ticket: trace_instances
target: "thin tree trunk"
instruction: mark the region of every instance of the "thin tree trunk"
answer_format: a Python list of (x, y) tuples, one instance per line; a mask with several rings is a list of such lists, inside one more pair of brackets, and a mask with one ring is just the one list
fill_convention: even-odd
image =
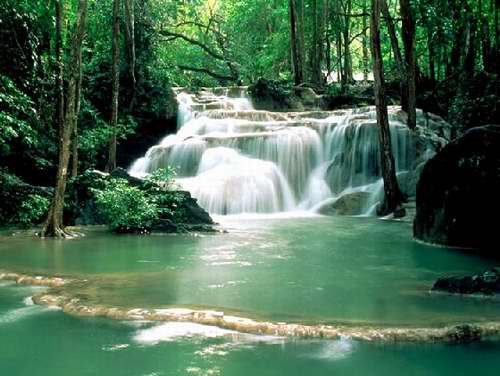
[(325, 21), (325, 14), (327, 10), (326, 0), (319, 0), (321, 5), (318, 5), (318, 0), (313, 0), (312, 4), (313, 6), (312, 13), (313, 11), (313, 36), (310, 62), (311, 60), (311, 80), (314, 85), (319, 88), (323, 87), (324, 82), (323, 77), (322, 68), (321, 68), (324, 56), (324, 43)]
[(318, 47), (319, 43), (318, 41), (319, 37), (319, 32), (318, 11), (317, 0), (312, 0), (312, 41), (310, 61), (311, 71), (311, 81), (315, 86), (319, 85), (320, 78), (319, 55)]
[(61, 133), (64, 126), (64, 110), (65, 106), (64, 99), (64, 64), (62, 56), (63, 55), (62, 46), (62, 29), (64, 22), (64, 0), (55, 0), (56, 26), (56, 33), (55, 50), (57, 69), (57, 85), (56, 89), (57, 95), (57, 100), (56, 113), (59, 136), (61, 138)]
[(80, 50), (79, 60), (78, 64), (79, 70), (79, 75), (77, 83), (76, 91), (75, 106), (75, 122), (73, 127), (72, 148), (72, 169), (71, 176), (75, 178), (78, 174), (78, 151), (79, 147), (78, 136), (78, 116), (80, 112), (81, 99), (82, 73), (82, 51)]
[(346, 6), (344, 20), (343, 36), (344, 58), (344, 87), (348, 84), (353, 82), (352, 57), (350, 47), (350, 15), (352, 7), (352, 0), (346, 0)]
[(408, 91), (406, 79), (405, 80), (406, 72), (405, 65), (403, 59), (397, 36), (396, 29), (394, 22), (390, 14), (388, 6), (386, 0), (380, 0), (380, 4), (382, 13), (385, 19), (387, 26), (391, 43), (391, 47), (393, 52), (399, 74), (400, 80), (400, 85), (401, 105), (403, 110), (407, 112), (408, 110)]
[(305, 7), (304, 0), (293, 0), (296, 1), (296, 11), (297, 17), (296, 24), (297, 22), (298, 55), (298, 59), (300, 67), (302, 78), (302, 82), (304, 82), (306, 78), (305, 65), (305, 56), (306, 52), (305, 45)]
[(472, 12), (467, 4), (465, 7), (468, 15), (467, 19), (466, 34), (466, 39), (464, 51), (464, 69), (463, 69), (466, 79), (471, 79), (474, 74), (476, 54), (476, 21), (473, 15), (471, 14)]
[[(368, 52), (368, 47), (367, 22), (367, 17), (368, 16), (364, 15), (362, 19), (363, 34), (362, 38), (363, 68), (363, 77), (365, 84), (368, 80), (369, 69)], [(367, 13), (367, 0), (363, 0), (362, 9), (363, 14)]]
[(494, 69), (492, 65), (492, 58), (490, 38), (490, 32), (489, 28), (488, 19), (483, 12), (482, 2), (483, 1), (479, 0), (479, 13), (480, 31), (482, 42), (482, 56), (484, 69), (486, 72), (490, 72), (494, 73)]
[(303, 73), (302, 68), (300, 64), (299, 47), (299, 43), (297, 33), (297, 14), (295, 0), (289, 0), (289, 8), (290, 30), (290, 43), (291, 51), (292, 71), (294, 78), (295, 85), (300, 85), (303, 81)]
[(378, 215), (386, 215), (395, 211), (402, 202), (402, 195), (396, 178), (396, 174), (394, 158), (392, 152), (390, 132), (385, 94), (383, 65), (381, 49), (380, 34), (380, 12), (381, 0), (372, 0), (371, 31), (371, 37), (373, 64), (375, 97), (377, 117), (377, 122), (379, 130), (380, 151), (382, 175), (384, 183), (384, 199), (383, 203), (378, 209)]
[(457, 0), (450, 0), (449, 5), (451, 8), (452, 19), (453, 29), (453, 39), (449, 62), (448, 63), (446, 74), (448, 78), (461, 68), (462, 49), (463, 49), (465, 41), (465, 37), (466, 31), (463, 24), (462, 7), (461, 1)]
[(429, 75), (432, 83), (435, 83), (436, 78), (435, 57), (435, 50), (434, 45), (432, 39), (430, 30), (428, 30), (427, 41), (429, 57)]
[(120, 8), (120, 4), (119, 0), (114, 0), (113, 5), (113, 23), (112, 46), (112, 92), (111, 115), (112, 134), (109, 143), (109, 151), (108, 160), (106, 168), (106, 172), (112, 172), (116, 167), (117, 132), (118, 112), (119, 86), (119, 61), (120, 57), (119, 44), (120, 22), (120, 17), (119, 12)]
[(66, 108), (63, 126), (60, 133), (59, 146), (59, 158), (54, 195), (47, 219), (41, 234), (42, 237), (58, 237), (63, 238), (71, 234), (65, 231), (63, 221), (64, 197), (66, 186), (67, 174), (70, 151), (71, 134), (76, 120), (75, 106), (77, 86), (79, 78), (79, 58), (81, 51), (85, 31), (85, 27), (87, 4), (87, 0), (79, 0), (78, 15), (73, 34), (69, 65), (69, 76), (67, 94)]
[(407, 97), (408, 101), (407, 112), (408, 117), (407, 124), (410, 129), (416, 129), (416, 52), (415, 29), (415, 21), (409, 0), (400, 0), (400, 9), (402, 20), (402, 36), (405, 53), (406, 87), (408, 91)]
[(135, 91), (136, 81), (135, 72), (136, 66), (135, 35), (135, 17), (134, 0), (124, 0), (125, 14), (125, 32), (128, 56), (128, 62), (129, 72), (131, 83), (131, 92), (130, 109), (132, 109), (135, 103)]

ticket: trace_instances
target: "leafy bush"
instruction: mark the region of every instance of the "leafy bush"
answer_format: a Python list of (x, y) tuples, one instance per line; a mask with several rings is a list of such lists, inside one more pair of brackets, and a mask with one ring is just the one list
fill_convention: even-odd
[(158, 218), (159, 210), (156, 200), (144, 191), (136, 187), (129, 185), (128, 181), (124, 179), (111, 179), (103, 190), (94, 190), (95, 195), (98, 208), (106, 220), (110, 229), (115, 232), (123, 233), (138, 232), (146, 232), (152, 227), (154, 220)]
[(19, 223), (23, 227), (27, 228), (33, 224), (37, 224), (41, 222), (45, 217), (49, 209), (50, 203), (49, 199), (36, 194), (29, 194), (26, 200), (22, 202), (15, 218), (15, 222)]
[(175, 222), (183, 222), (184, 214), (181, 206), (184, 199), (184, 196), (175, 191), (178, 187), (174, 183), (174, 178), (176, 175), (176, 170), (170, 167), (162, 169), (158, 169), (145, 178), (145, 187), (149, 194), (153, 195), (159, 209), (159, 218), (165, 219), (169, 219)]

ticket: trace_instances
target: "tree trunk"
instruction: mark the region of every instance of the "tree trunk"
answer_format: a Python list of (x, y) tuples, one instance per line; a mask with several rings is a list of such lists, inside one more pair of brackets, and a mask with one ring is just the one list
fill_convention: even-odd
[(492, 65), (492, 59), (490, 37), (490, 33), (489, 29), (488, 18), (484, 15), (483, 11), (482, 2), (483, 1), (479, 0), (479, 15), (480, 31), (482, 43), (482, 55), (484, 70), (488, 72), (494, 73), (495, 71)]
[(380, 40), (380, 12), (381, 0), (372, 0), (371, 31), (371, 37), (374, 79), (375, 99), (376, 104), (377, 120), (379, 131), (381, 167), (384, 186), (384, 200), (382, 204), (378, 209), (378, 215), (386, 215), (395, 211), (402, 202), (403, 198), (396, 177), (395, 164), (392, 150), (387, 108), (385, 94), (383, 65)]
[(344, 9), (344, 18), (342, 34), (343, 38), (343, 58), (344, 62), (342, 86), (342, 91), (346, 90), (348, 84), (353, 82), (352, 56), (350, 49), (350, 15), (352, 7), (352, 0), (346, 0), (346, 5)]
[(430, 30), (428, 30), (427, 37), (427, 42), (429, 57), (429, 76), (431, 80), (432, 83), (435, 83), (436, 78), (435, 57), (435, 50)]
[(466, 31), (464, 27), (462, 12), (462, 5), (460, 1), (456, 0), (450, 0), (449, 5), (451, 8), (452, 19), (453, 29), (453, 39), (451, 51), (447, 69), (446, 76), (449, 77), (461, 68), (462, 49), (463, 49), (465, 41), (465, 35)]
[(64, 110), (65, 106), (64, 101), (64, 64), (62, 56), (63, 55), (62, 46), (62, 29), (64, 22), (64, 0), (55, 0), (56, 26), (56, 33), (55, 50), (57, 69), (57, 78), (56, 82), (57, 86), (56, 88), (57, 98), (56, 114), (59, 138), (62, 136), (61, 133), (64, 126)]
[(326, 0), (320, 0), (320, 6), (318, 6), (318, 0), (313, 0), (312, 4), (313, 20), (313, 32), (311, 54), (311, 80), (314, 85), (319, 88), (323, 87), (324, 83), (322, 68), (321, 68), (324, 56), (324, 42), (325, 22)]
[(114, 0), (113, 5), (113, 22), (112, 45), (112, 92), (111, 115), (112, 134), (109, 143), (109, 150), (107, 166), (105, 170), (108, 172), (112, 172), (116, 167), (117, 132), (118, 112), (119, 86), (119, 61), (120, 57), (119, 44), (120, 22), (120, 16), (119, 12), (120, 8), (120, 4), (119, 0)]
[(394, 23), (389, 11), (388, 5), (386, 0), (381, 0), (380, 2), (381, 10), (386, 22), (389, 34), (392, 49), (396, 63), (396, 66), (398, 70), (400, 79), (400, 85), (401, 105), (403, 110), (407, 112), (408, 110), (408, 91), (406, 78), (406, 71), (400, 47), (399, 46), (396, 30)]
[(302, 74), (302, 82), (304, 82), (306, 77), (305, 66), (306, 62), (305, 61), (306, 52), (305, 43), (305, 17), (304, 19), (305, 11), (305, 5), (304, 0), (293, 0), (296, 2), (297, 26), (298, 54), (298, 58), (300, 67)]
[(297, 12), (295, 0), (289, 0), (289, 8), (290, 30), (291, 62), (292, 60), (292, 72), (294, 77), (294, 81), (295, 85), (300, 85), (303, 81), (303, 70), (300, 61), (299, 41), (298, 38)]
[(474, 74), (476, 54), (476, 20), (472, 14), (472, 11), (466, 3), (465, 7), (467, 15), (466, 37), (465, 41), (464, 56), (464, 64), (463, 71), (466, 79), (471, 79)]
[(78, 60), (79, 73), (77, 85), (76, 89), (75, 108), (75, 122), (73, 127), (72, 148), (72, 169), (71, 176), (75, 178), (78, 174), (78, 151), (79, 147), (78, 136), (78, 116), (80, 112), (81, 98), (81, 88), (83, 75), (82, 74), (82, 52), (80, 48), (79, 62)]
[(73, 34), (69, 65), (69, 76), (67, 93), (66, 108), (62, 130), (60, 131), (59, 144), (59, 158), (54, 195), (47, 219), (41, 234), (42, 237), (58, 237), (63, 238), (71, 235), (64, 230), (63, 220), (64, 197), (66, 186), (67, 174), (70, 151), (70, 145), (71, 135), (76, 119), (75, 106), (77, 86), (80, 72), (79, 61), (85, 31), (85, 27), (87, 4), (87, 0), (79, 0), (79, 5), (77, 19)]
[[(369, 38), (367, 34), (367, 17), (368, 16), (364, 15), (362, 19), (363, 34), (362, 38), (362, 42), (363, 76), (365, 83), (368, 81), (369, 67), (368, 48)], [(367, 0), (363, 0), (362, 9), (363, 14), (367, 13)]]
[(402, 37), (404, 46), (405, 54), (406, 87), (408, 91), (407, 96), (408, 101), (407, 110), (408, 119), (407, 124), (410, 129), (416, 129), (416, 52), (415, 29), (415, 21), (409, 0), (400, 0), (400, 9), (402, 20)]
[(124, 0), (125, 14), (125, 32), (128, 57), (128, 65), (131, 84), (131, 98), (129, 108), (132, 109), (135, 103), (135, 89), (136, 83), (135, 70), (136, 62), (135, 39), (135, 17), (134, 0)]

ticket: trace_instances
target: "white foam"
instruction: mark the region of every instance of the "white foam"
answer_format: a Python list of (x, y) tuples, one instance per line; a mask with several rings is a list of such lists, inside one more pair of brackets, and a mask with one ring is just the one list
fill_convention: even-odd
[(342, 336), (339, 340), (331, 341), (326, 341), (322, 342), (321, 349), (317, 352), (311, 355), (311, 357), (317, 359), (334, 361), (344, 359), (351, 355), (354, 350), (354, 342), (348, 337)]
[(161, 342), (168, 342), (176, 340), (180, 338), (190, 338), (195, 337), (214, 338), (230, 336), (237, 334), (237, 332), (220, 328), (213, 326), (204, 325), (186, 322), (169, 322), (164, 324), (159, 325), (149, 328), (140, 330), (135, 334), (134, 339), (135, 342), (145, 345), (154, 345)]

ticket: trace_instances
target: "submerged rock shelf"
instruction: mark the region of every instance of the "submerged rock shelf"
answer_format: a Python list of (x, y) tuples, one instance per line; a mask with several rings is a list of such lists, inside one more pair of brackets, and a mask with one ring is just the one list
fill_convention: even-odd
[(99, 317), (123, 321), (131, 321), (135, 320), (161, 322), (188, 322), (218, 327), (243, 333), (290, 337), (336, 339), (343, 337), (366, 341), (395, 342), (431, 342), (464, 343), (482, 340), (497, 339), (500, 335), (500, 322), (467, 323), (463, 324), (439, 327), (377, 327), (373, 325), (360, 326), (350, 325), (310, 325), (295, 323), (264, 321), (260, 321), (244, 317), (226, 314), (222, 311), (210, 310), (198, 310), (186, 308), (164, 308), (152, 309), (115, 307), (88, 304), (80, 298), (66, 293), (64, 287), (73, 283), (88, 283), (88, 281), (68, 278), (41, 276), (31, 276), (27, 274), (7, 272), (0, 272), (0, 280), (11, 280), (17, 283), (49, 287), (49, 290), (32, 296), (33, 302), (39, 305), (61, 308), (65, 313), (81, 317)]

